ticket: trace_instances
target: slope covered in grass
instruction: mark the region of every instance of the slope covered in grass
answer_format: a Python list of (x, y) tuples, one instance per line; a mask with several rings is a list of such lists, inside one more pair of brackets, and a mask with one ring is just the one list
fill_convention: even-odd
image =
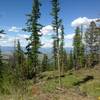
[[(61, 78), (62, 84), (62, 88), (60, 91), (58, 88), (59, 86), (58, 82), (59, 80), (57, 70), (56, 72), (50, 71), (42, 73), (38, 83), (34, 85), (32, 80), (29, 80), (26, 89), (28, 90), (23, 93), (14, 93), (7, 95), (3, 96), (5, 95), (0, 96), (0, 100), (98, 100), (98, 98), (100, 95), (100, 67), (98, 66), (94, 67), (96, 68), (85, 69), (81, 69), (76, 71), (72, 70), (73, 71), (67, 71), (69, 72), (65, 73), (65, 76)], [(83, 80), (87, 78), (87, 76), (93, 76), (93, 79), (86, 80), (85, 83)], [(78, 83), (80, 84), (77, 84)]]

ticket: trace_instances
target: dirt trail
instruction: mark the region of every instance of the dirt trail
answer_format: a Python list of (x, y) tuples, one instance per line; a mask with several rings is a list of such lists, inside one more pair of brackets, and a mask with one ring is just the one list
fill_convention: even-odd
[(87, 96), (80, 94), (79, 95), (76, 91), (75, 93), (75, 89), (74, 91), (72, 90), (68, 90), (62, 91), (56, 90), (55, 92), (51, 93), (43, 93), (42, 91), (39, 93), (33, 96), (36, 98), (33, 100), (96, 100), (98, 99), (85, 95)]

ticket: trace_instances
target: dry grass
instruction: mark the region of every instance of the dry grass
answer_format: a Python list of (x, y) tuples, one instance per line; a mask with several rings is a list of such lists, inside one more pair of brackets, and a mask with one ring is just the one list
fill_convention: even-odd
[[(70, 76), (69, 72), (70, 73), (69, 71), (64, 78), (62, 78), (63, 87), (62, 91), (57, 90), (58, 83), (58, 79), (54, 80), (56, 79), (47, 80), (48, 76), (53, 76), (54, 72), (50, 71), (52, 72), (46, 72), (42, 74), (45, 76), (42, 80), (41, 78), (41, 82), (37, 84), (33, 84), (31, 80), (29, 84), (28, 85), (28, 91), (24, 94), (18, 93), (14, 94), (16, 93), (6, 96), (8, 95), (2, 95), (0, 96), (0, 100), (98, 100), (98, 98), (100, 95), (100, 67), (98, 66), (92, 69), (83, 69), (76, 71), (71, 72), (72, 73)], [(74, 86), (73, 87), (73, 83), (77, 82), (81, 80), (86, 76), (89, 75), (90, 75), (94, 77), (94, 80), (89, 81), (83, 84), (77, 87), (80, 89), (79, 93), (76, 88), (78, 88)]]

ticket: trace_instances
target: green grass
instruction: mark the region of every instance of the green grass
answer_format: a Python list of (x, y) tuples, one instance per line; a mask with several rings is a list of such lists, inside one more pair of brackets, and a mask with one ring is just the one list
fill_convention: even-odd
[[(73, 71), (73, 73), (71, 70), (72, 75), (71, 73), (71, 75), (69, 74), (70, 72), (66, 73), (65, 77), (61, 79), (62, 83), (62, 86), (67, 89), (71, 89), (73, 88), (74, 90), (75, 85), (74, 87), (74, 83), (76, 83), (80, 81), (86, 77), (87, 75), (91, 75), (95, 78), (94, 79), (90, 81), (86, 81), (88, 82), (82, 84), (79, 86), (81, 91), (86, 93), (91, 96), (96, 96), (96, 97), (100, 96), (100, 71), (99, 73), (100, 69), (99, 70), (95, 68), (96, 69), (82, 69), (77, 71)], [(46, 81), (44, 85), (43, 83), (43, 87), (42, 85), (41, 87), (44, 92), (54, 92), (56, 87), (58, 87), (59, 83), (58, 85), (58, 79), (55, 80), (53, 79)], [(45, 76), (54, 76), (52, 74), (54, 73), (52, 72), (45, 72)]]
[(51, 81), (44, 82), (46, 83), (41, 86), (42, 91), (46, 93), (47, 92), (51, 93), (54, 92), (54, 91), (57, 86), (57, 80), (56, 82), (53, 80), (49, 80)]
[(79, 78), (74, 75), (69, 75), (65, 77), (62, 79), (62, 85), (67, 88), (71, 88), (75, 85), (73, 84), (79, 81)]
[(87, 83), (80, 86), (81, 91), (84, 91), (85, 92), (89, 95), (99, 97), (100, 95), (100, 81), (98, 80), (95, 80), (91, 81)]
[[(80, 81), (86, 77), (87, 75), (91, 75), (95, 78), (93, 80), (89, 81), (85, 82), (87, 83), (80, 84), (79, 88), (80, 88), (81, 91), (87, 93), (89, 96), (98, 97), (100, 96), (100, 67), (99, 69), (97, 68), (93, 69), (83, 69), (76, 71), (69, 71), (64, 75), (66, 76), (61, 78), (61, 82), (63, 87), (64, 88), (68, 91), (70, 91), (70, 89), (75, 89), (74, 83), (76, 83)], [(55, 73), (52, 71), (48, 71), (43, 73), (42, 72), (43, 78), (41, 78), (41, 81), (42, 83), (38, 85), (40, 90), (41, 90), (43, 94), (49, 94), (47, 93), (55, 94), (58, 86), (59, 86), (59, 80), (58, 80), (59, 78), (54, 79), (53, 77), (56, 75), (57, 77), (58, 75), (58, 74), (56, 71)], [(32, 80), (28, 80), (27, 87), (28, 85), (27, 89), (28, 87), (28, 93), (25, 93), (24, 98), (26, 98), (26, 95), (28, 99), (26, 100), (38, 100), (36, 96), (35, 98), (32, 94), (32, 86), (34, 85)], [(15, 98), (16, 96), (16, 100), (17, 100), (18, 97), (18, 100), (24, 100), (21, 96), (17, 97), (18, 96), (16, 92), (16, 94), (12, 94), (3, 96), (0, 96), (0, 100), (10, 100), (11, 98)], [(53, 79), (49, 79), (48, 81), (48, 77), (50, 77)], [(56, 96), (57, 98), (57, 93)]]
[[(61, 82), (62, 86), (68, 89), (69, 88), (73, 88), (74, 84), (75, 83), (79, 81), (79, 78), (73, 75), (67, 75), (69, 76), (65, 76), (65, 77), (61, 79)], [(44, 92), (54, 92), (57, 87), (59, 86), (59, 82), (57, 78), (56, 80), (54, 79), (50, 80), (49, 80), (45, 82), (46, 83), (41, 86), (41, 87)]]

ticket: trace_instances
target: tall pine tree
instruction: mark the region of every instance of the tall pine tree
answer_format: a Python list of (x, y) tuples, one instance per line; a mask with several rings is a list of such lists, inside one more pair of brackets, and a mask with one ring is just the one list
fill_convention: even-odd
[[(1, 47), (0, 45), (0, 74), (1, 74), (3, 66), (2, 56)], [(0, 35), (3, 34), (7, 34), (3, 31), (5, 30), (0, 30)], [(1, 36), (0, 36), (1, 39), (3, 37)]]
[(54, 41), (56, 41), (56, 50), (57, 48), (56, 53), (57, 57), (56, 62), (57, 60), (57, 65), (59, 73), (59, 85), (61, 88), (61, 79), (60, 75), (61, 77), (61, 72), (60, 61), (59, 48), (60, 50), (59, 41), (59, 29), (61, 25), (61, 19), (59, 17), (59, 13), (60, 9), (59, 4), (59, 0), (53, 0), (51, 1), (52, 3), (52, 11), (51, 16), (52, 14), (53, 19), (52, 23), (53, 29), (56, 34)]
[(1, 76), (3, 65), (2, 57), (1, 46), (0, 48), (0, 76)]
[(25, 72), (25, 64), (24, 66), (25, 60), (24, 53), (21, 47), (20, 42), (19, 40), (18, 40), (15, 52), (16, 62), (16, 68), (17, 74), (18, 74), (20, 78), (24, 79), (25, 78), (25, 74), (24, 76)]
[(48, 65), (49, 65), (48, 61), (48, 57), (45, 53), (42, 61), (42, 72), (44, 72), (48, 70)]
[(36, 78), (36, 77), (38, 73), (39, 63), (38, 55), (39, 53), (39, 49), (41, 45), (40, 40), (40, 36), (42, 35), (39, 34), (40, 30), (42, 27), (42, 26), (43, 25), (39, 24), (39, 20), (41, 13), (40, 12), (40, 8), (41, 4), (39, 0), (33, 0), (33, 5), (31, 14), (28, 15), (29, 18), (27, 22), (27, 28), (24, 30), (31, 33), (31, 35), (28, 40), (30, 41), (27, 47), (26, 46), (28, 53), (27, 51), (28, 56), (29, 66), (29, 78), (34, 78), (34, 83)]
[(57, 46), (56, 48), (57, 41), (55, 39), (53, 42), (53, 56), (54, 62), (53, 60), (54, 68), (55, 69), (57, 69)]
[(75, 69), (78, 69), (85, 66), (83, 65), (84, 61), (84, 46), (82, 42), (82, 38), (80, 34), (80, 29), (81, 28), (77, 27), (75, 32), (77, 33), (75, 34), (73, 43), (74, 49), (73, 53), (75, 54), (73, 54), (74, 58), (74, 65)]
[(69, 69), (68, 67), (69, 70), (73, 68), (73, 51), (71, 49), (69, 57)]
[(93, 66), (98, 63), (98, 55), (99, 49), (98, 49), (100, 44), (99, 43), (98, 38), (99, 36), (96, 24), (95, 22), (91, 22), (90, 25), (85, 34), (85, 40), (86, 46), (88, 49), (87, 51), (88, 53), (87, 52), (88, 56), (87, 62), (89, 60), (91, 61), (87, 64), (90, 66)]
[[(61, 29), (61, 36), (60, 43), (61, 41), (60, 46), (60, 62), (61, 70), (61, 74), (64, 75), (64, 58), (65, 60), (64, 55), (64, 26), (62, 24)], [(66, 60), (67, 62), (67, 59)]]

